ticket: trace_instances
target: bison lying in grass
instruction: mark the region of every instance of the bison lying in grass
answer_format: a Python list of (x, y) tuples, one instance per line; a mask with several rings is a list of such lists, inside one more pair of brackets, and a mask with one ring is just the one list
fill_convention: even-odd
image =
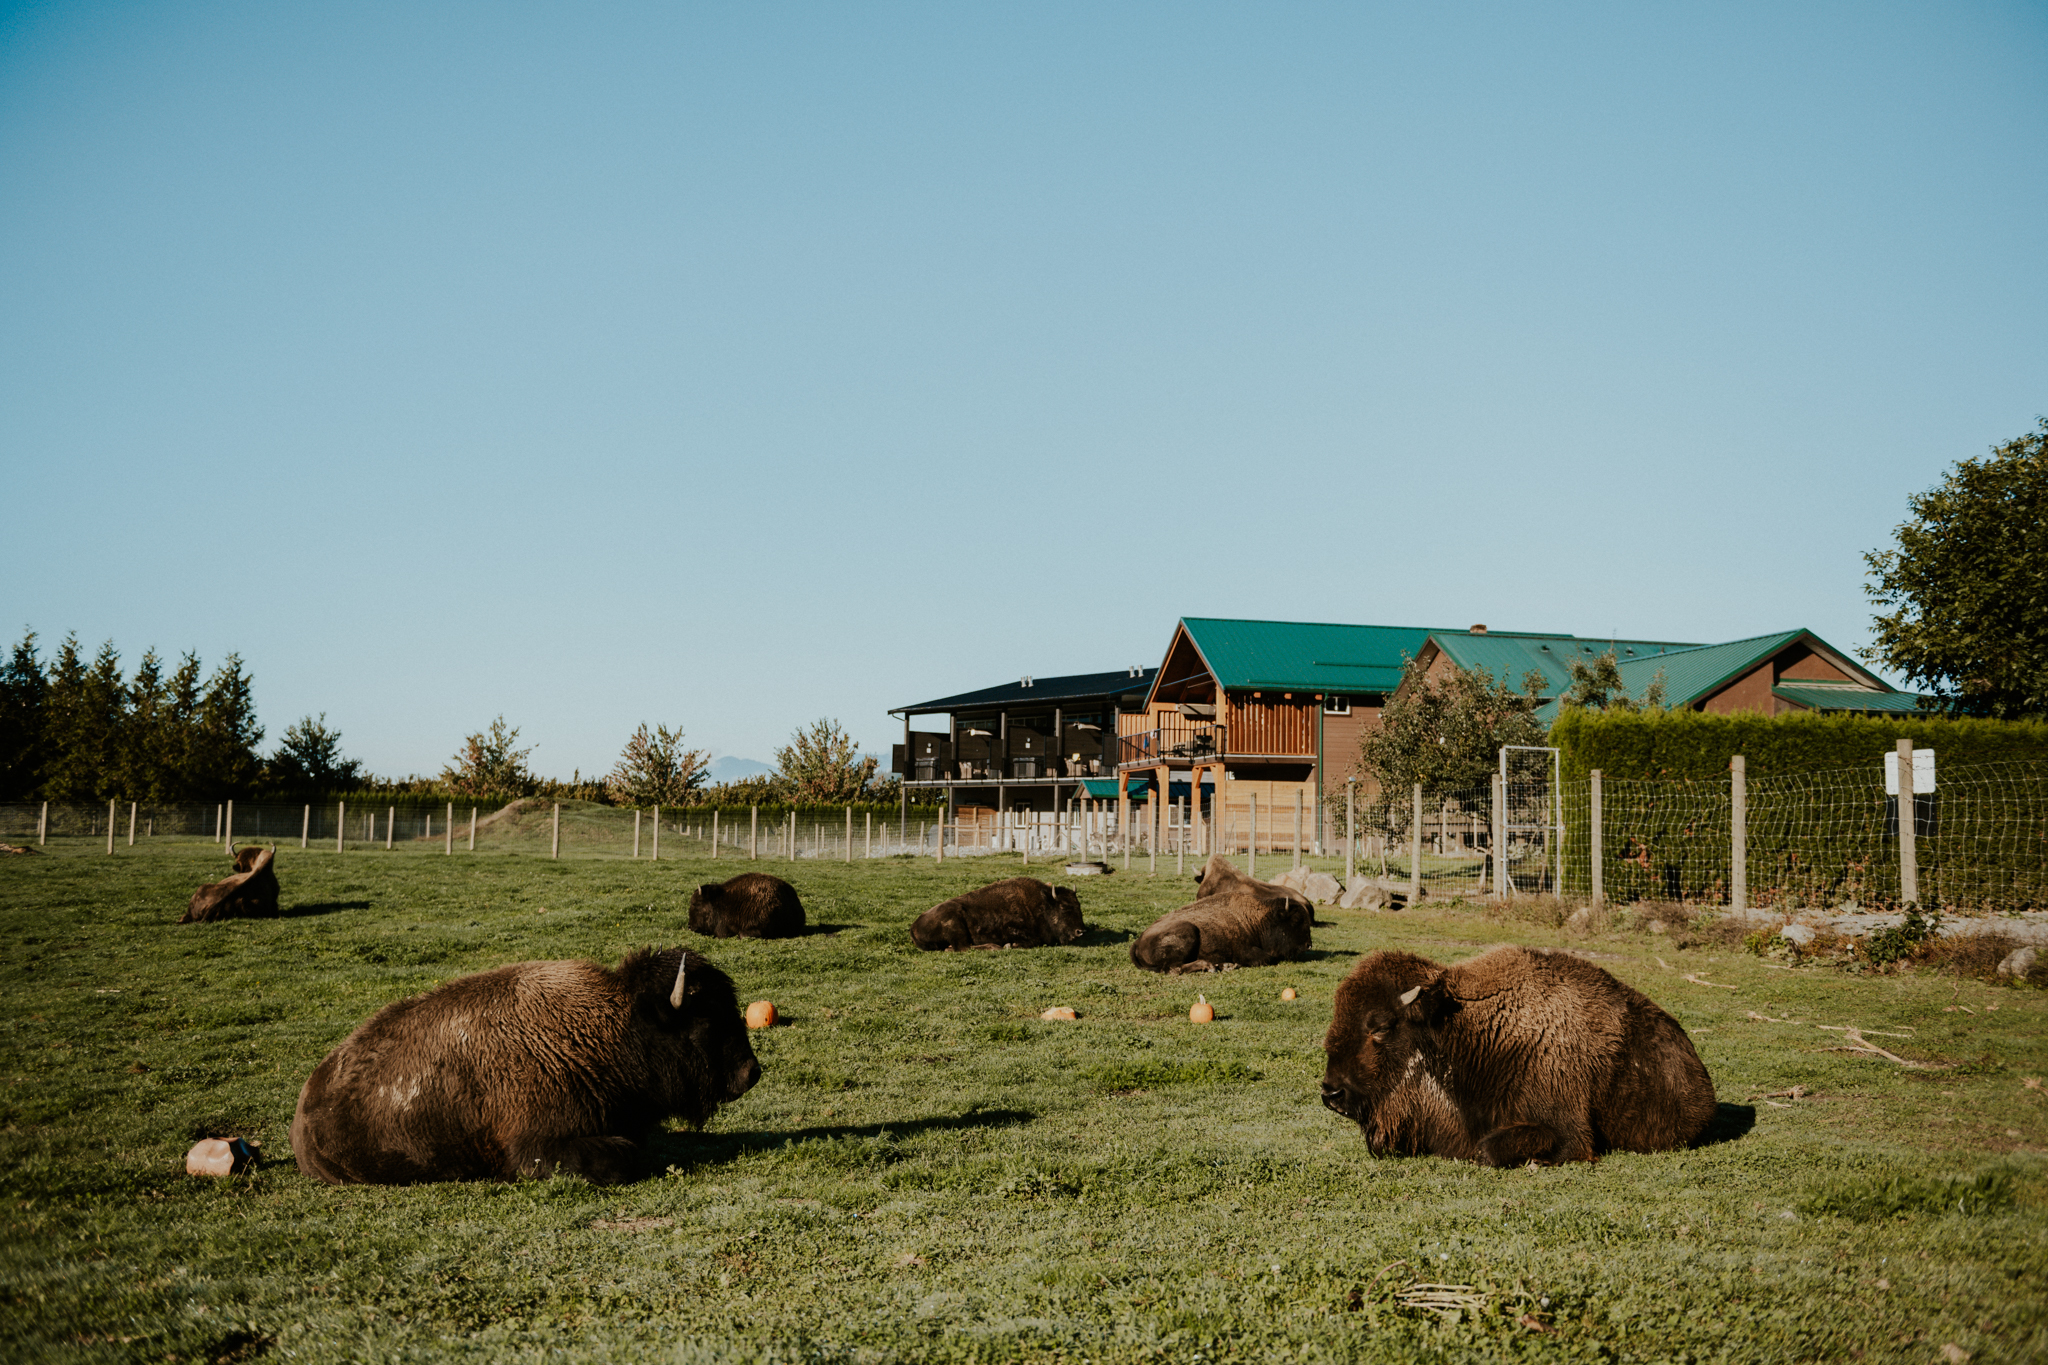
[(744, 873), (725, 882), (700, 885), (690, 898), (688, 925), (694, 932), (715, 937), (783, 938), (801, 934), (806, 926), (805, 912), (794, 888), (782, 879), (764, 874)]
[(1086, 932), (1077, 895), (1070, 887), (1055, 887), (1032, 877), (1015, 877), (945, 901), (924, 912), (911, 926), (912, 940), (923, 950), (1045, 946), (1072, 943)]
[(276, 917), (279, 913), (279, 886), (274, 869), (275, 846), (265, 849), (246, 847), (238, 850), (229, 845), (237, 873), (223, 881), (202, 886), (191, 897), (187, 911), (178, 923), (202, 922), (242, 917)]
[(1591, 1160), (1607, 1150), (1656, 1151), (1681, 1147), (1695, 1140), (1717, 1112), (1712, 1082), (1683, 1029), (1655, 1003), (1596, 966), (1566, 954), (1502, 946), (1449, 969), (1407, 952), (1380, 950), (1363, 958), (1339, 987), (1325, 1044), (1328, 1062), (1322, 1089), (1323, 1104), (1359, 1125), (1374, 1154), (1436, 1155), (1496, 1166)]
[(1313, 910), (1300, 893), (1246, 876), (1220, 854), (1214, 854), (1198, 877), (1200, 888), (1195, 901), (1160, 918), (1131, 945), (1131, 960), (1142, 969), (1166, 972), (1212, 970), (1227, 966), (1260, 966), (1303, 957), (1310, 947)]
[(630, 953), (615, 970), (587, 961), (529, 961), (461, 978), (378, 1011), (320, 1062), (302, 1089), (290, 1134), (299, 1169), (326, 1182), (392, 1184), (458, 1179), (510, 1179), (572, 1173), (603, 1184), (632, 1176), (644, 1141), (671, 1115), (699, 1125), (754, 1085), (760, 1074), (729, 978), (696, 954), (674, 949)]

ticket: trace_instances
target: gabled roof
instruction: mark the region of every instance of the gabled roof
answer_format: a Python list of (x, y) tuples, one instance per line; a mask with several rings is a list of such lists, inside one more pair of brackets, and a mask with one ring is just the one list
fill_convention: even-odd
[(1699, 700), (1792, 645), (1802, 643), (1869, 687), (1891, 694), (1897, 690), (1807, 630), (1797, 629), (1675, 652), (1660, 657), (1625, 661), (1620, 670), (1624, 681), (1639, 695), (1660, 669), (1664, 672), (1668, 706), (1683, 706)]
[(1855, 685), (1806, 682), (1779, 684), (1772, 689), (1774, 695), (1814, 711), (1832, 713), (1879, 712), (1890, 714), (1918, 713), (1922, 707), (1919, 694), (1896, 691), (1878, 691)]
[(1183, 617), (1180, 623), (1219, 686), (1233, 690), (1271, 688), (1351, 694), (1391, 692), (1398, 686), (1405, 660), (1419, 652), (1430, 633), (1430, 628)]
[(890, 715), (909, 715), (997, 707), (1051, 706), (1077, 702), (1110, 702), (1128, 695), (1142, 695), (1150, 691), (1158, 669), (1148, 667), (1137, 670), (1121, 669), (1109, 672), (1036, 678), (1026, 687), (1021, 679), (997, 686), (890, 709)]
[(1533, 669), (1545, 679), (1541, 695), (1551, 700), (1570, 685), (1569, 663), (1575, 659), (1587, 664), (1612, 650), (1621, 664), (1666, 657), (1672, 652), (1699, 648), (1698, 642), (1683, 642), (1617, 639), (1588, 640), (1569, 635), (1522, 632), (1490, 632), (1484, 633), (1435, 632), (1428, 638), (1455, 666), (1467, 671), (1482, 668), (1512, 689), (1520, 690), (1524, 676)]

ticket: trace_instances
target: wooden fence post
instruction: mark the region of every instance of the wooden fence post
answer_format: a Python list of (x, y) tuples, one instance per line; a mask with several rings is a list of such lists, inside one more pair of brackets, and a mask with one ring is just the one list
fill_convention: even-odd
[(444, 856), (452, 856), (453, 844), (454, 808), (452, 801), (447, 803), (444, 836)]
[(716, 860), (719, 855), (720, 825), (720, 811), (714, 807), (711, 825), (710, 854), (711, 859)]
[(1302, 864), (1303, 849), (1304, 791), (1298, 786), (1296, 792), (1293, 859), (1292, 866), (1298, 869)]
[(1896, 749), (1900, 880), (1900, 900), (1902, 904), (1918, 906), (1919, 898), (1917, 871), (1917, 808), (1914, 791), (1913, 751), (1911, 738), (1902, 738), (1897, 743)]
[[(387, 810), (386, 843), (387, 852), (395, 846), (395, 804)], [(230, 818), (232, 815), (232, 803), (230, 803)]]
[(1731, 757), (1731, 826), (1730, 905), (1732, 910), (1739, 912), (1747, 910), (1746, 825), (1747, 821), (1746, 758), (1739, 754)]
[(642, 813), (637, 807), (634, 812), (635, 822), (634, 824), (632, 858), (638, 860), (640, 853)]
[(1589, 848), (1591, 900), (1594, 906), (1604, 905), (1604, 861), (1603, 774), (1599, 768), (1590, 771), (1589, 802)]
[(110, 799), (108, 813), (106, 854), (111, 855), (115, 852), (115, 830), (117, 806), (117, 799)]
[(750, 860), (758, 860), (758, 806), (750, 806), (750, 821), (749, 856)]
[(213, 831), (213, 842), (222, 843), (222, 820), (223, 806), (217, 803), (216, 812), (215, 827)]
[(559, 819), (560, 805), (557, 801), (553, 806), (551, 826), (551, 858), (559, 859)]
[(129, 816), (127, 842), (130, 847), (134, 847), (136, 840), (136, 835), (138, 808), (138, 803), (131, 801)]
[(308, 847), (310, 832), (310, 803), (304, 806), (302, 817), (302, 827), (301, 846), (302, 850)]
[(1410, 845), (1410, 886), (1408, 902), (1411, 908), (1416, 906), (1421, 896), (1423, 843), (1422, 825), (1423, 813), (1423, 785), (1418, 782), (1413, 785), (1412, 796), (1412, 819)]
[(651, 861), (659, 861), (659, 850), (661, 819), (661, 806), (657, 803), (653, 809), (652, 841), (651, 846)]
[(47, 840), (48, 812), (48, 801), (42, 802), (38, 823), (38, 845), (46, 844)]
[(468, 836), (468, 851), (474, 852), (476, 845), (477, 809), (474, 805), (471, 811)]
[(234, 815), (234, 802), (230, 800), (225, 803), (225, 816), (223, 830), (222, 843), (224, 847), (231, 846), (232, 842)]
[(345, 831), (345, 801), (337, 801), (337, 824), (336, 849), (337, 853), (344, 851)]

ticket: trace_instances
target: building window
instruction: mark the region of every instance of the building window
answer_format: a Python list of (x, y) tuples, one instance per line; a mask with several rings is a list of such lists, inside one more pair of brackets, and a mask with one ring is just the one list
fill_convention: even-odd
[(1351, 710), (1349, 696), (1326, 695), (1323, 709), (1326, 715), (1349, 715)]

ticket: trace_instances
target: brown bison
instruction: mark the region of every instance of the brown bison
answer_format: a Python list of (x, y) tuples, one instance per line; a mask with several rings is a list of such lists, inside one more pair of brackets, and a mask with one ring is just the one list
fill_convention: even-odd
[(1197, 878), (1200, 885), (1195, 901), (1160, 918), (1131, 944), (1131, 960), (1142, 969), (1166, 972), (1214, 970), (1227, 966), (1263, 966), (1304, 956), (1310, 945), (1314, 910), (1300, 893), (1246, 876), (1220, 854), (1214, 854)]
[(942, 902), (923, 913), (909, 929), (916, 946), (925, 950), (1045, 946), (1072, 943), (1086, 932), (1077, 896), (1072, 888), (1055, 887), (1032, 877), (1015, 877)]
[(1652, 1001), (1598, 967), (1567, 954), (1503, 946), (1449, 968), (1405, 952), (1381, 950), (1362, 958), (1338, 989), (1325, 1045), (1328, 1061), (1321, 1094), (1326, 1107), (1358, 1123), (1373, 1154), (1437, 1155), (1497, 1166), (1589, 1160), (1608, 1150), (1655, 1151), (1685, 1146), (1699, 1135), (1717, 1112), (1712, 1082), (1682, 1027)]
[(220, 882), (202, 886), (191, 897), (187, 911), (178, 923), (202, 922), (242, 917), (276, 917), (279, 913), (279, 886), (274, 869), (275, 846), (265, 849), (245, 847), (238, 850), (228, 845), (236, 870), (236, 874)]
[(741, 874), (723, 883), (703, 884), (692, 894), (687, 922), (693, 931), (712, 937), (782, 938), (800, 935), (806, 926), (805, 912), (795, 889), (782, 879), (762, 873)]
[(695, 953), (674, 949), (630, 953), (615, 970), (587, 961), (528, 961), (461, 978), (379, 1010), (319, 1063), (302, 1089), (290, 1132), (299, 1169), (329, 1183), (394, 1184), (456, 1179), (511, 1179), (571, 1173), (604, 1184), (634, 1175), (643, 1142), (671, 1115), (699, 1126), (754, 1085), (760, 1075), (730, 979)]

